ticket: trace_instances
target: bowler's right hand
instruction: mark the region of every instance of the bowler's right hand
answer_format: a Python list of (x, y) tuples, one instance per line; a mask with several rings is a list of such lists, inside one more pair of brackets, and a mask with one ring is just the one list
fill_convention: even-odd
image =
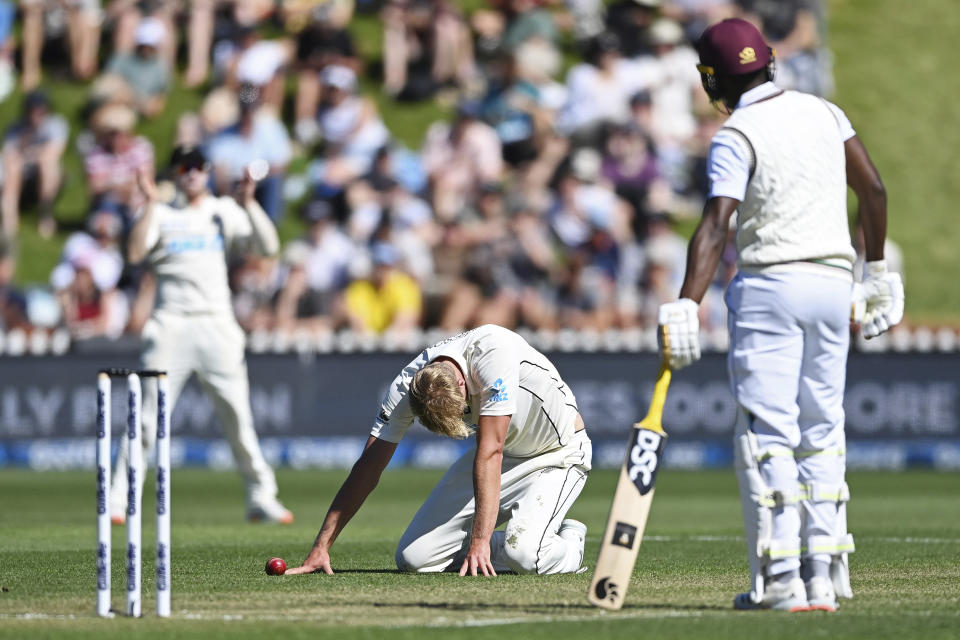
[(331, 566), (329, 554), (326, 549), (319, 547), (314, 547), (302, 565), (298, 567), (288, 568), (283, 575), (292, 575), (314, 573), (318, 573), (322, 572), (332, 576), (334, 573)]

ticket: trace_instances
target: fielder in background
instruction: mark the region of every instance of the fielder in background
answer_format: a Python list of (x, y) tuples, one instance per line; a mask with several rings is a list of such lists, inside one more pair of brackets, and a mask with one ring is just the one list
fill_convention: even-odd
[[(550, 361), (515, 333), (496, 325), (485, 325), (447, 339), (425, 350), (402, 370), (389, 387), (364, 450), (331, 504), (313, 547), (302, 566), (285, 571), (289, 574), (323, 571), (332, 574), (329, 548), (378, 482), (404, 434), (417, 417), (426, 428), (439, 435), (461, 439), (476, 433), (476, 443), (443, 476), (402, 536), (395, 556), (398, 569), (413, 572), (459, 571), (460, 575), (495, 576), (498, 571), (538, 574), (578, 572), (582, 565), (586, 525), (563, 517), (580, 494), (590, 469), (592, 450), (574, 396)], [(505, 521), (506, 531), (493, 531)]]
[[(246, 483), (247, 519), (291, 524), (294, 516), (278, 501), (275, 474), (263, 457), (253, 423), (245, 354), (245, 335), (233, 316), (228, 282), (227, 255), (230, 251), (253, 251), (269, 257), (278, 253), (279, 241), (273, 224), (253, 197), (255, 183), (248, 173), (238, 185), (236, 198), (214, 196), (208, 191), (210, 165), (200, 149), (176, 148), (172, 158), (178, 192), (174, 205), (160, 204), (152, 177), (141, 173), (137, 178), (146, 200), (144, 212), (132, 227), (128, 244), (128, 259), (135, 264), (146, 260), (157, 278), (155, 310), (143, 330), (144, 351), (141, 356), (142, 368), (167, 370), (169, 374), (169, 408), (173, 411), (178, 396), (191, 374), (195, 372), (203, 388), (212, 396), (227, 439)], [(111, 512), (113, 521), (123, 523), (127, 486), (127, 448), (122, 446), (111, 488)], [(154, 445), (156, 397), (149, 385), (145, 392), (143, 415), (143, 444), (146, 451)]]
[[(886, 194), (879, 175), (842, 109), (820, 98), (778, 88), (773, 82), (773, 53), (756, 28), (743, 20), (727, 19), (707, 29), (697, 43), (703, 86), (713, 103), (732, 114), (713, 139), (708, 160), (710, 195), (688, 251), (687, 270), (678, 301), (662, 305), (659, 312), (663, 353), (675, 370), (699, 359), (698, 305), (715, 273), (735, 210), (739, 270), (726, 292), (730, 338), (728, 361), (731, 387), (741, 409), (734, 441), (735, 464), (743, 506), (752, 589), (734, 599), (738, 609), (767, 608), (786, 610), (837, 609), (837, 595), (851, 598), (847, 559), (854, 543), (846, 528), (845, 441), (843, 399), (852, 302), (865, 303), (862, 331), (867, 338), (875, 337), (902, 320), (904, 297), (900, 274), (887, 272), (883, 251), (886, 228)], [(863, 299), (858, 301), (852, 275), (854, 256), (847, 220), (847, 184), (856, 192), (865, 239), (867, 262), (862, 283)]]

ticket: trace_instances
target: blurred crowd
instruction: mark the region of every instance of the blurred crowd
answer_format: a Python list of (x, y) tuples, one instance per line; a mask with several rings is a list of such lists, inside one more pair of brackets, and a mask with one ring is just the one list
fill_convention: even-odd
[[(725, 118), (705, 100), (691, 43), (706, 26), (727, 16), (742, 16), (758, 24), (777, 51), (777, 84), (829, 96), (832, 78), (823, 0), (490, 0), (469, 13), (450, 0), (0, 0), (0, 97), (23, 88), (22, 116), (8, 127), (3, 140), (0, 257), (0, 327), (67, 327), (75, 338), (138, 333), (152, 306), (153, 284), (149, 273), (124, 259), (124, 239), (143, 202), (135, 178), (141, 168), (155, 173), (174, 200), (166, 158), (155, 157), (153, 141), (137, 133), (141, 123), (160, 117), (175, 121), (174, 143), (200, 146), (210, 161), (213, 191), (227, 194), (252, 162), (269, 167), (255, 194), (274, 222), (299, 215), (306, 233), (286, 243), (277, 259), (236, 256), (231, 271), (236, 315), (246, 330), (326, 332), (346, 328), (369, 334), (436, 326), (451, 331), (487, 322), (534, 329), (609, 329), (653, 326), (659, 303), (675, 298), (685, 267), (685, 241), (676, 231), (677, 221), (697, 218), (707, 190), (703, 168), (710, 139)], [(57, 235), (57, 205), (64, 181), (63, 155), (80, 154), (90, 209), (83, 226), (68, 235), (46, 294), (14, 287), (21, 212), (34, 212), (38, 234)], [(431, 124), (418, 148), (404, 146), (381, 113), (392, 104), (431, 102), (452, 114)], [(70, 77), (84, 97), (79, 116), (68, 120), (43, 90), (45, 73)], [(721, 291), (734, 271), (735, 249), (730, 245), (702, 311), (705, 329), (726, 326)], [(364, 56), (377, 42), (359, 42), (351, 25), (361, 15), (380, 29), (381, 56)], [(192, 88), (203, 98), (195, 109), (168, 100), (174, 85)]]

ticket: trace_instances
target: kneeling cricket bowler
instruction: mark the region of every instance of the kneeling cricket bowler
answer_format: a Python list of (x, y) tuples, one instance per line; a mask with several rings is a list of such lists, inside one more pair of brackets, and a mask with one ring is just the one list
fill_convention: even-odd
[[(416, 417), (428, 429), (440, 435), (462, 439), (476, 432), (476, 444), (451, 466), (418, 511), (399, 542), (395, 563), (402, 571), (421, 572), (457, 571), (462, 575), (496, 576), (497, 571), (540, 574), (576, 572), (582, 565), (586, 526), (564, 517), (582, 489), (591, 466), (591, 446), (574, 397), (552, 363), (517, 334), (499, 326), (486, 325), (449, 338), (428, 348), (402, 370), (389, 387), (363, 452), (334, 499), (304, 565), (287, 570), (287, 574), (321, 571), (333, 573), (328, 549), (376, 485), (398, 444)], [(505, 531), (494, 531), (505, 522)]]

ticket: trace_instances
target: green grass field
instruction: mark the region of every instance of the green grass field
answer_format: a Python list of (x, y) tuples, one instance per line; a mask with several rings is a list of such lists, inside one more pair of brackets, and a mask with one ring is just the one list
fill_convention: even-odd
[[(153, 615), (152, 557), (153, 523), (145, 520), (144, 618), (103, 620), (94, 616), (94, 479), (92, 473), (40, 473), (6, 469), (0, 475), (0, 637), (199, 637), (450, 638), (498, 638), (510, 633), (532, 638), (814, 638), (956, 638), (960, 619), (960, 474), (912, 473), (851, 473), (851, 526), (858, 549), (851, 559), (855, 600), (842, 602), (840, 613), (782, 614), (732, 611), (732, 596), (747, 585), (739, 507), (733, 472), (663, 472), (626, 605), (620, 612), (604, 612), (585, 604), (590, 574), (544, 577), (506, 575), (495, 578), (398, 574), (393, 563), (394, 544), (438, 476), (436, 472), (391, 470), (333, 549), (335, 576), (267, 577), (262, 566), (274, 554), (297, 564), (306, 553), (330, 499), (346, 472), (280, 472), (281, 495), (299, 518), (291, 528), (244, 524), (241, 482), (235, 474), (181, 469), (173, 474), (173, 618), (163, 621)], [(613, 471), (595, 472), (569, 515), (589, 524), (587, 562), (595, 558), (615, 479)], [(115, 528), (113, 564), (114, 607), (123, 610), (123, 527)]]

